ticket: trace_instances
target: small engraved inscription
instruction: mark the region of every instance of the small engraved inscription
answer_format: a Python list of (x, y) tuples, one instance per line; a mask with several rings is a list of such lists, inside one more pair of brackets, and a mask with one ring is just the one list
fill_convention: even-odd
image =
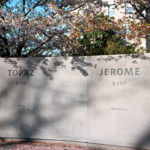
[(127, 108), (119, 107), (111, 107), (110, 110), (115, 111), (128, 111), (128, 109)]
[(16, 81), (16, 85), (26, 85), (26, 81), (21, 80), (19, 81), (20, 80)]
[(115, 86), (125, 86), (126, 85), (126, 81), (112, 81), (112, 85)]

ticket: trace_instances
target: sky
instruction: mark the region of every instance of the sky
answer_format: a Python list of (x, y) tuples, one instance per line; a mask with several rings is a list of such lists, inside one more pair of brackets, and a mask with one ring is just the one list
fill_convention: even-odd
[[(21, 0), (11, 0), (11, 3), (7, 2), (8, 5), (13, 7), (14, 6), (19, 2), (21, 2)], [(43, 11), (42, 7), (37, 7), (35, 10), (39, 11)]]
[(21, 1), (19, 0), (12, 0), (11, 3), (12, 6), (15, 6), (17, 2)]
[[(9, 3), (7, 2), (8, 5), (13, 7), (14, 6), (18, 3), (22, 1), (23, 0), (11, 0), (11, 2)], [(38, 12), (41, 12), (41, 14), (44, 14), (44, 9), (43, 8), (39, 6), (38, 8), (37, 6), (35, 10)], [(15, 9), (11, 11), (16, 12), (19, 10)], [(68, 9), (68, 7), (63, 8), (65, 9), (66, 12)], [(60, 2), (62, 1), (60, 0), (59, 0)], [(55, 1), (57, 0), (53, 0)], [(51, 13), (51, 12), (50, 11), (50, 13)]]
[[(22, 0), (12, 0), (10, 4), (10, 6), (14, 6), (19, 2)], [(68, 7), (65, 7), (66, 12), (68, 9)], [(38, 11), (39, 10), (42, 8), (38, 7)], [(60, 2), (62, 1), (60, 0), (59, 0)], [(53, 0), (55, 1), (57, 0)]]

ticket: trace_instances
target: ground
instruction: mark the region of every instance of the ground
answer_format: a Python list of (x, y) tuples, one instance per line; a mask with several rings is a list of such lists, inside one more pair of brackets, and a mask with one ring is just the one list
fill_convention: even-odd
[(90, 148), (78, 146), (77, 145), (67, 144), (51, 143), (44, 143), (28, 142), (1, 142), (0, 145), (0, 150), (91, 150)]
[[(0, 142), (0, 150), (137, 150), (137, 149), (121, 147), (113, 146), (102, 145), (98, 145), (94, 146), (94, 145), (87, 144), (87, 147), (86, 144), (80, 145), (82, 144), (71, 144), (55, 143), (48, 143), (34, 142), (18, 141), (14, 142), (8, 141), (10, 142), (6, 141), (8, 142)], [(81, 146), (78, 146), (79, 145)]]

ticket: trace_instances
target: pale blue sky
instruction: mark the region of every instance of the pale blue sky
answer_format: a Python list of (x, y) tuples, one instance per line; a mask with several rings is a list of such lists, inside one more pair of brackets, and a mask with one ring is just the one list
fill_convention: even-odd
[[(18, 3), (23, 1), (21, 0), (11, 0), (11, 3), (7, 3), (8, 5), (13, 7), (14, 6)], [(41, 12), (41, 14), (44, 14), (44, 9), (43, 8), (39, 6), (38, 8), (37, 6), (35, 10)], [(67, 11), (68, 9), (68, 7), (63, 8)], [(13, 12), (17, 12), (16, 8), (15, 10), (14, 8)], [(60, 0), (59, 0), (60, 2), (62, 1)], [(53, 0), (55, 1), (57, 0)], [(51, 13), (51, 12), (50, 11), (50, 13)]]
[(17, 2), (21, 1), (19, 0), (12, 0), (11, 3), (12, 6), (15, 6)]
[[(18, 3), (22, 1), (20, 0), (13, 0), (9, 3), (7, 2), (8, 5), (13, 7), (14, 6)], [(42, 11), (44, 10), (40, 7), (37, 7), (36, 10), (38, 11)]]

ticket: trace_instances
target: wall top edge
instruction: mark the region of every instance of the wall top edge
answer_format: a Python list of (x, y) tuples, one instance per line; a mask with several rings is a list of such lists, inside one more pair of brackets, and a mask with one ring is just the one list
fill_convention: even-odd
[(50, 59), (50, 58), (54, 59), (55, 58), (61, 58), (59, 59), (63, 58), (67, 59), (68, 58), (95, 58), (93, 57), (98, 58), (113, 58), (111, 57), (117, 58), (124, 57), (124, 58), (128, 57), (135, 58), (145, 58), (149, 57), (150, 59), (150, 53), (146, 53), (144, 54), (124, 54), (110, 55), (101, 55), (87, 56), (58, 56), (44, 57), (30, 57), (32, 56), (28, 57), (0, 57), (0, 59), (19, 59), (17, 60), (24, 59), (29, 59), (27, 58), (32, 59), (30, 58), (35, 59), (37, 59), (42, 58), (40, 59), (44, 58), (42, 59), (46, 58)]

